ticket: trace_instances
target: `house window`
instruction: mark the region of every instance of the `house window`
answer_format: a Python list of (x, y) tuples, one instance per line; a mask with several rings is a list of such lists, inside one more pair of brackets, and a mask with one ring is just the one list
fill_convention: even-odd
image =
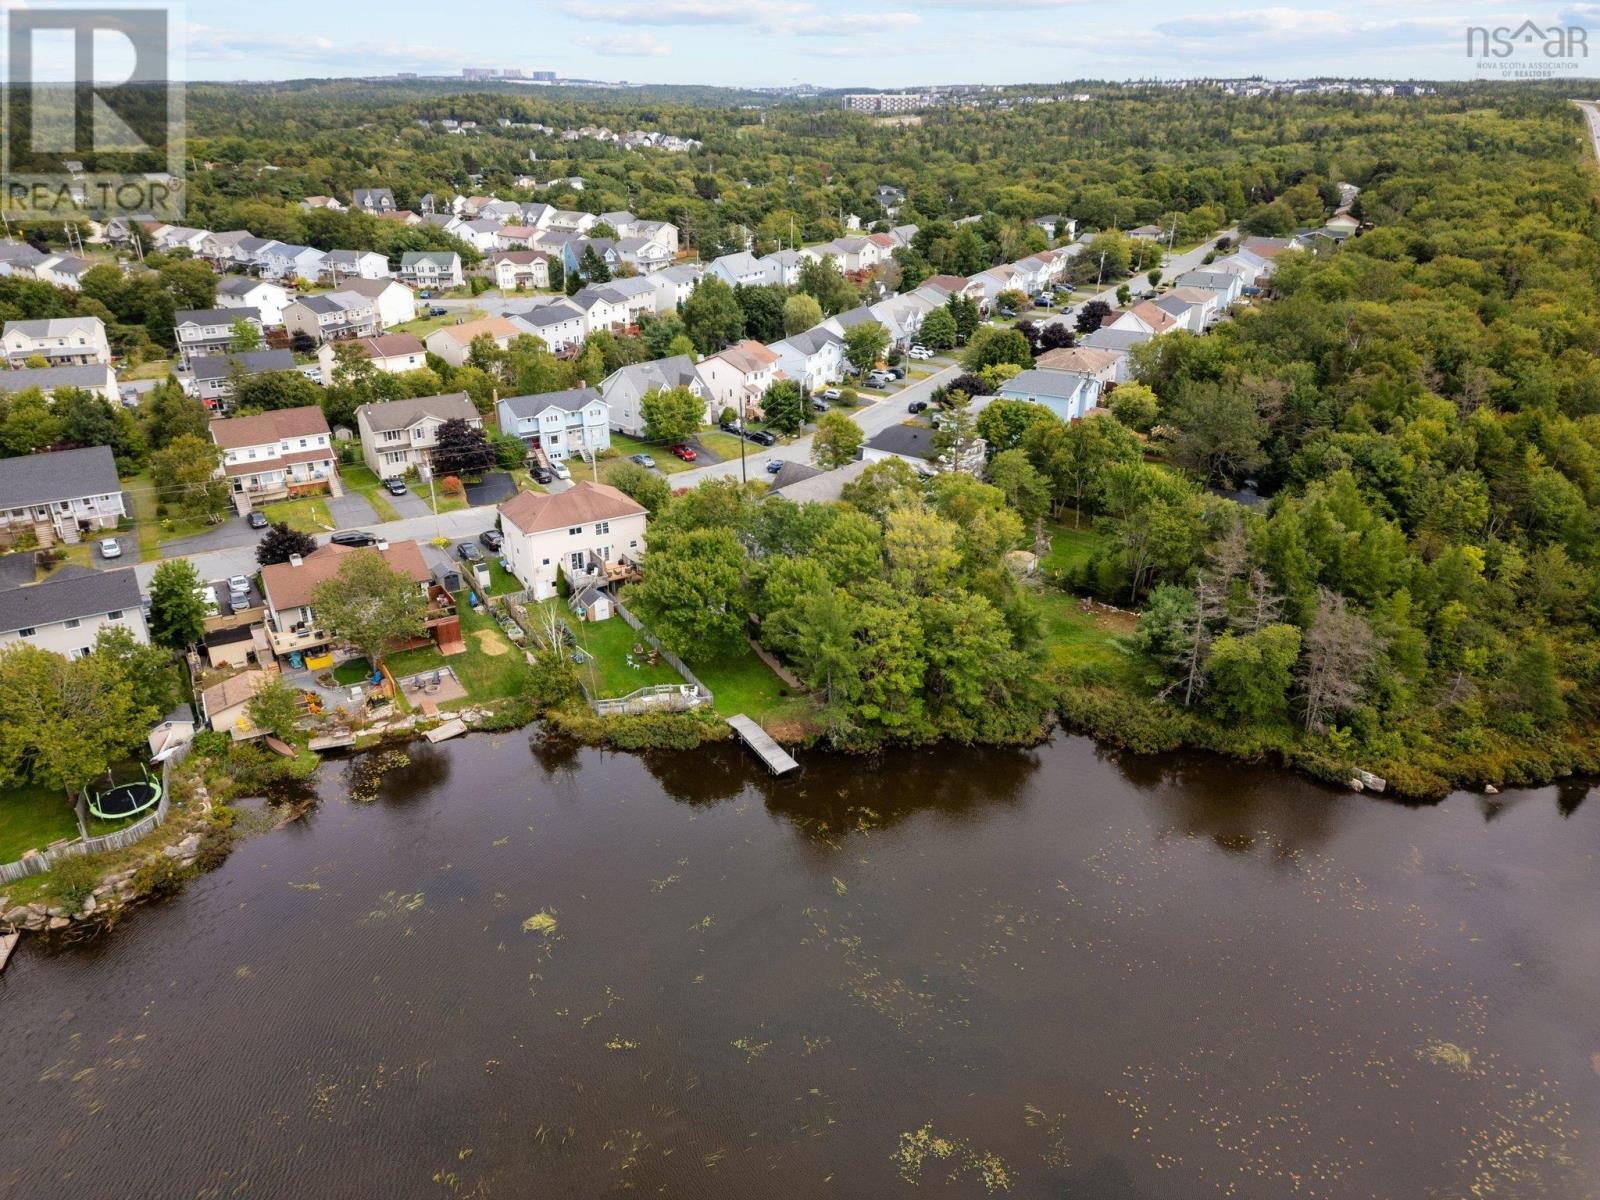
[(36, 635), (36, 628), (32, 627), (25, 627), (18, 630), (18, 637), (28, 638)]
[(629, 542), (629, 549), (636, 549), (638, 544), (636, 539)]
[(75, 629), (81, 627), (81, 620), (76, 618), (68, 619), (64, 622), (65, 628), (70, 629)]
[(123, 610), (112, 610), (107, 615), (107, 620), (118, 621), (123, 618)]
[(601, 521), (596, 524), (595, 529), (596, 535), (603, 535), (609, 532), (609, 521)]
[(569, 536), (578, 536), (582, 534), (582, 526), (577, 527), (572, 527), (568, 529)]

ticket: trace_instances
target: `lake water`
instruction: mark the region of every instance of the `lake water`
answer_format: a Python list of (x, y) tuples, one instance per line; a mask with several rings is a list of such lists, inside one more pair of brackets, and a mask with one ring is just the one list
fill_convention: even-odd
[(1004, 1194), (1081, 1200), (1189, 1200), (1202, 1197), (1576, 1198), (1600, 1195), (1600, 807), (1579, 784), (1412, 808), (1205, 758), (1118, 757), (1066, 736), (1034, 752), (931, 751), (860, 762), (810, 753), (798, 775), (772, 781), (739, 748), (646, 757), (543, 748), (519, 733), (414, 747), (368, 802), (350, 798), (353, 761), (325, 766), (318, 805), (299, 823), (243, 840), (223, 867), (94, 941), (54, 949), (29, 941), (0, 978), (0, 1197), (591, 1197), (619, 1192), (709, 1198)]

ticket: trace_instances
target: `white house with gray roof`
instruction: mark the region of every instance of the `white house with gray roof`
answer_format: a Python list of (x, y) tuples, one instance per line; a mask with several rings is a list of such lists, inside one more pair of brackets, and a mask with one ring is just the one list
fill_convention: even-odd
[(111, 448), (100, 446), (0, 459), (0, 533), (13, 537), (30, 528), (35, 531), (41, 544), (51, 544), (56, 538), (73, 544), (94, 530), (114, 528), (127, 514)]
[(768, 282), (766, 268), (756, 256), (746, 250), (721, 256), (713, 260), (707, 268), (706, 274), (719, 279), (731, 286), (758, 286)]
[(1029, 369), (1021, 372), (1003, 384), (996, 394), (997, 398), (1027, 401), (1043, 406), (1065, 423), (1080, 419), (1097, 406), (1101, 392), (1101, 382), (1094, 376), (1071, 371), (1047, 369)]
[(286, 288), (269, 280), (236, 275), (226, 275), (219, 281), (216, 291), (216, 303), (220, 308), (253, 309), (264, 327), (280, 327), (283, 323), (283, 310), (291, 302), (292, 296)]
[(317, 343), (348, 337), (369, 337), (377, 332), (376, 312), (372, 301), (356, 292), (339, 291), (331, 293), (303, 296), (290, 303), (284, 310), (284, 325), (291, 335), (301, 334)]
[(255, 351), (198, 355), (191, 361), (187, 378), (183, 382), (184, 392), (201, 400), (210, 408), (222, 412), (227, 410), (237, 380), (246, 376), (277, 371), (294, 371), (298, 369), (292, 352), (286, 349), (267, 349)]
[(402, 280), (422, 288), (450, 288), (463, 286), (464, 280), (460, 257), (455, 251), (423, 251), (419, 252), (407, 252), (402, 255), (399, 274)]
[(522, 330), (540, 338), (552, 352), (559, 352), (582, 342), (587, 335), (586, 315), (583, 310), (564, 299), (551, 304), (543, 305), (518, 314), (510, 314), (508, 319)]
[(236, 323), (242, 323), (252, 328), (260, 336), (263, 324), (258, 310), (246, 307), (220, 307), (211, 309), (178, 311), (174, 316), (174, 327), (178, 350), (183, 364), (188, 367), (198, 355), (226, 353), (233, 348)]
[(320, 265), (320, 276), (334, 285), (351, 278), (373, 280), (388, 278), (390, 273), (387, 257), (374, 251), (360, 251), (335, 249), (327, 252)]
[(509, 397), (498, 402), (499, 427), (501, 432), (519, 437), (533, 453), (541, 453), (552, 462), (572, 457), (581, 457), (608, 449), (610, 445), (610, 418), (608, 406), (602, 394), (592, 388), (585, 387), (550, 393)]
[(119, 392), (114, 373), (108, 364), (93, 364), (0, 370), (0, 394), (14, 395), (37, 387), (47, 400), (53, 399), (57, 392), (64, 389), (79, 389), (99, 395), (112, 404), (119, 403)]
[(140, 645), (149, 643), (138, 580), (132, 567), (103, 572), (79, 565), (66, 565), (41, 582), (0, 588), (0, 648), (21, 642), (74, 659), (92, 653), (99, 631), (104, 628), (125, 628)]
[(482, 418), (465, 392), (440, 395), (361, 405), (356, 413), (363, 458), (368, 467), (382, 479), (400, 477), (421, 466), (431, 464), (433, 450), (438, 444), (438, 429), (447, 421), (458, 418), (474, 428), (482, 429)]
[(771, 343), (769, 349), (778, 356), (777, 368), (787, 377), (813, 392), (826, 388), (842, 379), (846, 360), (842, 336), (822, 325)]
[(12, 366), (23, 366), (32, 357), (41, 357), (51, 366), (109, 363), (111, 356), (104, 326), (100, 318), (89, 316), (35, 320), (7, 321), (0, 332), (0, 342), (7, 360)]
[(645, 424), (642, 412), (642, 400), (649, 392), (685, 387), (703, 403), (710, 394), (690, 355), (679, 355), (656, 360), (623, 366), (602, 381), (598, 388), (608, 407), (611, 429), (635, 437), (644, 437)]

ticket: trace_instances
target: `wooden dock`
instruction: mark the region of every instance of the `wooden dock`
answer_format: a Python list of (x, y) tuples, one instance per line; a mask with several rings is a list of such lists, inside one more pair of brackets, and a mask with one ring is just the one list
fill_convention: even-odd
[(727, 723), (758, 756), (773, 774), (782, 775), (798, 768), (798, 763), (754, 721), (742, 713), (727, 719)]
[(0, 970), (3, 970), (11, 954), (20, 939), (20, 934), (13, 932), (6, 934), (0, 934)]
[(436, 743), (464, 735), (468, 730), (466, 725), (460, 718), (456, 718), (426, 732), (424, 736), (431, 743)]
[(318, 752), (323, 752), (355, 746), (356, 739), (354, 734), (346, 730), (310, 738), (309, 749)]

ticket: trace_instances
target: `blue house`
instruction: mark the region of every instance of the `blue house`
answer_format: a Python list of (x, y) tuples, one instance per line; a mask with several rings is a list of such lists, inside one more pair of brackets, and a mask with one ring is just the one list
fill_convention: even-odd
[(1047, 369), (1033, 369), (1023, 371), (1004, 384), (995, 395), (1000, 398), (1026, 401), (1043, 405), (1063, 421), (1073, 421), (1081, 418), (1098, 405), (1102, 385), (1097, 378), (1076, 372)]

